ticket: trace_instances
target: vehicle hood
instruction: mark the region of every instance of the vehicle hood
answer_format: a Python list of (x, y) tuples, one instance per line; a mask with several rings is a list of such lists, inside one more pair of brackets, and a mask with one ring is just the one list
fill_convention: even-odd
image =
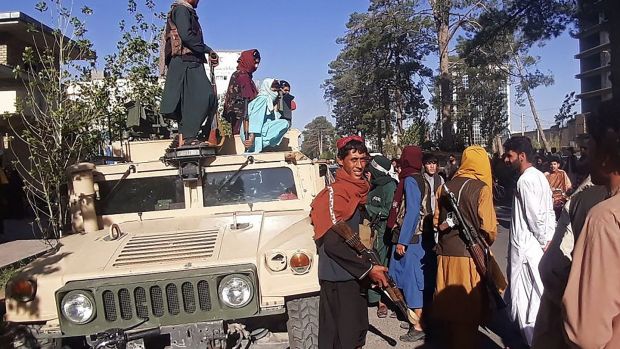
[[(264, 256), (258, 252), (279, 240), (283, 231), (308, 217), (308, 211), (288, 211), (279, 213), (247, 212), (206, 217), (202, 216), (192, 216), (119, 223), (122, 234), (118, 240), (110, 239), (108, 228), (94, 233), (70, 235), (62, 239), (57, 249), (39, 258), (24, 268), (17, 277), (35, 280), (39, 286), (35, 300), (25, 304), (9, 300), (6, 318), (12, 321), (48, 320), (58, 318), (54, 296), (56, 291), (71, 281), (91, 280), (124, 276), (246, 264), (260, 265), (259, 260)], [(238, 230), (234, 225), (236, 221)]]
[(149, 273), (164, 272), (234, 264), (257, 264), (257, 252), (278, 234), (297, 222), (307, 218), (308, 213), (304, 211), (279, 213), (247, 212), (210, 217), (192, 217), (157, 219), (122, 223), (118, 225), (121, 231), (121, 237), (116, 240), (110, 238), (108, 229), (88, 234), (73, 235), (62, 239), (57, 253), (47, 255), (31, 264), (25, 272), (35, 278), (52, 274), (59, 278), (61, 284), (74, 280), (81, 280)]

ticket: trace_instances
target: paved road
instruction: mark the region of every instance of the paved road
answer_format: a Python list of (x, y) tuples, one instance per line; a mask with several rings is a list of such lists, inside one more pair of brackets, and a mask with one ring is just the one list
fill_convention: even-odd
[[(384, 335), (396, 340), (397, 342), (396, 346), (390, 346), (386, 340), (373, 333), (369, 333), (367, 337), (367, 348), (386, 348), (409, 349), (413, 348), (438, 349), (438, 346), (429, 341), (426, 343), (422, 341), (414, 343), (405, 343), (398, 340), (399, 336), (406, 333), (406, 330), (400, 329), (398, 320), (389, 318), (379, 319), (376, 316), (376, 308), (373, 307), (369, 309), (369, 316), (370, 324)], [(503, 207), (496, 208), (500, 225), (498, 231), (499, 231), (497, 239), (492, 248), (499, 265), (505, 272), (507, 263), (507, 257), (509, 237), (508, 229), (509, 227), (510, 209)], [(483, 336), (484, 349), (498, 349), (503, 347), (498, 336), (493, 333), (481, 328), (480, 335)]]

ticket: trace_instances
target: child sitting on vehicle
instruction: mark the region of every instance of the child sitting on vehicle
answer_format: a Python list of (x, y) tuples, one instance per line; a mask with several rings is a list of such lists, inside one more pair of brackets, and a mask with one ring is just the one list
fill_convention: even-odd
[(247, 153), (258, 153), (267, 147), (273, 147), (280, 144), (284, 135), (289, 130), (289, 124), (287, 120), (279, 118), (276, 101), (280, 87), (279, 81), (274, 79), (266, 79), (262, 82), (259, 94), (248, 106), (248, 113), (249, 123), (248, 130), (242, 125), (241, 139), (244, 143)]

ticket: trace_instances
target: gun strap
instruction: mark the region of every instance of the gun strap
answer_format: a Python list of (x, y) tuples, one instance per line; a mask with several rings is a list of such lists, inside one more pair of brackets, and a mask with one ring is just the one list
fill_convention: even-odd
[(461, 195), (463, 190), (465, 187), (472, 179), (467, 179), (464, 183), (459, 190), (457, 201), (457, 205), (460, 204)]

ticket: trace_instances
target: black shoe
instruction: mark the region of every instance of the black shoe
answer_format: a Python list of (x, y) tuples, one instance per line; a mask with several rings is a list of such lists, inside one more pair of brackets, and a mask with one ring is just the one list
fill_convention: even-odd
[(400, 340), (404, 342), (416, 342), (421, 340), (425, 338), (425, 332), (416, 330), (414, 327), (411, 327), (408, 332), (408, 333), (399, 337)]

